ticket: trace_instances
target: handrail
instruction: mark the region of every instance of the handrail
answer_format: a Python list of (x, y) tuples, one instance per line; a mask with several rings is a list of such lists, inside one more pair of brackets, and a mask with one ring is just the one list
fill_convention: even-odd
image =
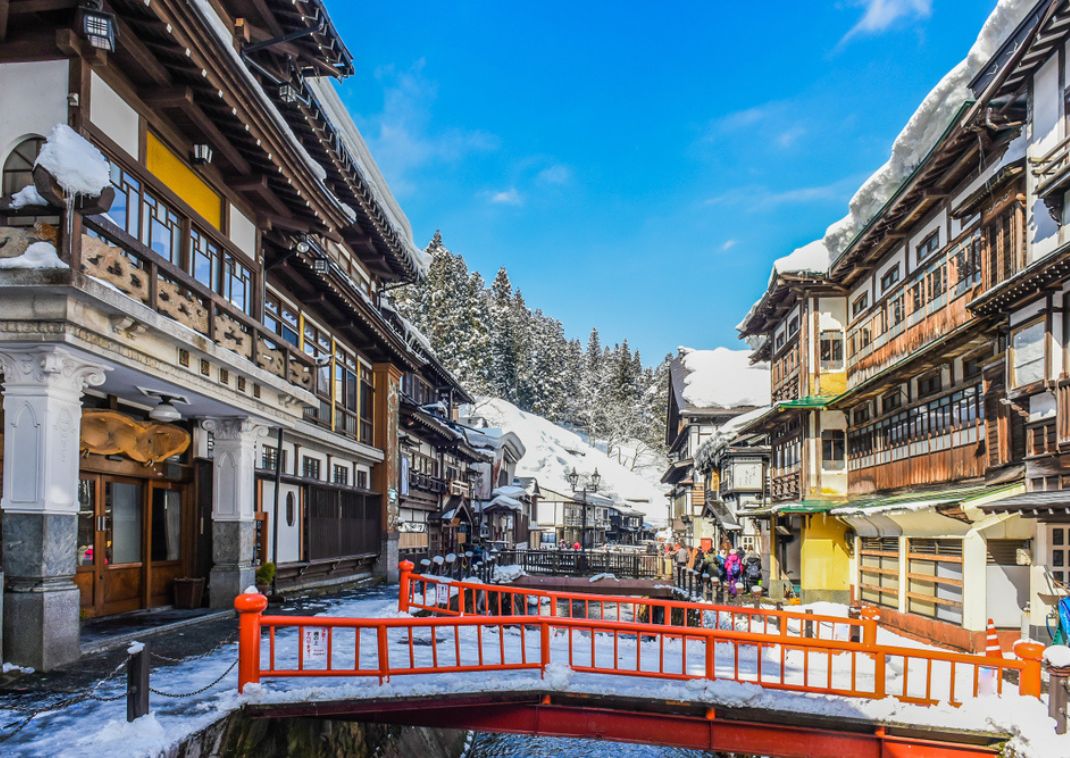
[[(773, 689), (872, 699), (891, 697), (913, 704), (960, 703), (964, 688), (976, 697), (988, 688), (1002, 695), (1005, 671), (1017, 671), (1019, 694), (1040, 697), (1042, 644), (1021, 643), (1016, 660), (932, 650), (819, 639), (772, 639), (767, 635), (722, 629), (668, 627), (664, 625), (577, 618), (488, 616), (403, 618), (346, 618), (262, 615), (268, 601), (260, 594), (242, 594), (234, 602), (239, 615), (239, 691), (266, 678), (337, 677), (377, 677), (382, 684), (392, 676), (468, 672), (538, 670), (544, 674), (551, 663), (583, 673), (680, 680), (701, 679), (746, 682)], [(293, 640), (280, 631), (296, 630)], [(899, 666), (889, 666), (890, 659), (902, 660)], [(305, 656), (306, 646), (317, 654)], [(948, 677), (934, 679), (934, 671)], [(267, 649), (262, 645), (267, 628)]]
[[(878, 611), (872, 608), (864, 608), (862, 617), (857, 619), (795, 611), (727, 605), (655, 598), (541, 590), (454, 580), (448, 578), (414, 574), (412, 562), (401, 561), (399, 580), (399, 611), (419, 610), (449, 616), (483, 615), (492, 616), (541, 616), (545, 612), (554, 618), (561, 609), (574, 618), (576, 605), (583, 604), (583, 618), (596, 618), (637, 624), (645, 614), (648, 620), (661, 617), (663, 625), (688, 628), (723, 627), (779, 639), (836, 637), (837, 630), (846, 630), (848, 638), (876, 645)], [(629, 611), (631, 618), (626, 622), (624, 617)]]

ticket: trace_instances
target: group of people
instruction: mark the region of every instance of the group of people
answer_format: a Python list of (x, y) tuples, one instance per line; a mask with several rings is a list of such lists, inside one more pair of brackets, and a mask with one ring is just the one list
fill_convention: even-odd
[(692, 561), (691, 552), (684, 546), (678, 543), (673, 546), (666, 546), (667, 552), (672, 551), (675, 562), (679, 565), (691, 567), (718, 579), (722, 587), (727, 588), (729, 594), (734, 597), (740, 589), (745, 590), (762, 584), (762, 568), (760, 556), (753, 551), (744, 552), (743, 548), (735, 548), (724, 542), (718, 551), (704, 551), (701, 546), (694, 549), (695, 555)]

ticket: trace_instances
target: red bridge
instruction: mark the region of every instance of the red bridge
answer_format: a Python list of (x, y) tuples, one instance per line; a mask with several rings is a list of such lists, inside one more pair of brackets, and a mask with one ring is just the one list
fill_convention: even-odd
[[(240, 615), (239, 689), (266, 680), (336, 679), (385, 681), (407, 677), (449, 691), (449, 696), (376, 698), (373, 690), (350, 691), (339, 681), (339, 698), (324, 702), (321, 688), (300, 702), (272, 702), (272, 692), (259, 693), (247, 709), (257, 716), (308, 716), (538, 734), (596, 737), (712, 750), (790, 756), (825, 755), (992, 755), (1000, 735), (878, 725), (852, 704), (889, 697), (918, 705), (959, 705), (966, 699), (1003, 692), (1012, 677), (1019, 695), (1040, 697), (1042, 645), (1020, 643), (1017, 660), (878, 644), (876, 611), (865, 608), (861, 619), (668, 600), (530, 590), (415, 575), (407, 562), (402, 565), (398, 618), (355, 618), (266, 616), (263, 595), (241, 595), (234, 602)], [(653, 691), (654, 683), (694, 681), (716, 700), (721, 688), (750, 684), (769, 690), (836, 696), (846, 705), (834, 719), (805, 712), (805, 698), (797, 699), (802, 711), (734, 708)], [(627, 682), (651, 682), (640, 689)], [(416, 618), (410, 612), (436, 614)]]

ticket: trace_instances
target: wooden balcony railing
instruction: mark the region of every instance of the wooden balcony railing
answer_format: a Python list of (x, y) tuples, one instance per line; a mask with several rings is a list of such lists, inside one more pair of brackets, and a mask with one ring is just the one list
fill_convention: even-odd
[(770, 471), (770, 491), (773, 501), (780, 501), (800, 498), (801, 491), (799, 467), (793, 469), (775, 470)]
[(434, 476), (421, 472), (409, 470), (409, 480), (410, 486), (419, 489), (437, 494), (443, 493), (447, 491), (447, 484), (446, 480), (440, 477)]
[(1043, 197), (1049, 187), (1055, 184), (1063, 178), (1067, 168), (1070, 167), (1070, 136), (1056, 144), (1053, 148), (1043, 155), (1035, 158), (1030, 158), (1029, 162), (1032, 166), (1032, 172), (1037, 180), (1036, 195)]
[(312, 359), (173, 264), (160, 258), (141, 243), (103, 217), (83, 217), (83, 223), (93, 234), (82, 234), (81, 271), (96, 279), (254, 363), (259, 367), (306, 390), (315, 391), (316, 371)]
[(774, 403), (785, 401), (794, 400), (799, 398), (799, 372), (796, 370), (776, 384), (772, 389), (771, 396)]
[(454, 479), (449, 481), (449, 494), (452, 495), (464, 497), (471, 497), (471, 484), (462, 480)]
[(1061, 449), (1070, 444), (1070, 377), (1063, 376), (1058, 381), (1056, 385), (1056, 446)]

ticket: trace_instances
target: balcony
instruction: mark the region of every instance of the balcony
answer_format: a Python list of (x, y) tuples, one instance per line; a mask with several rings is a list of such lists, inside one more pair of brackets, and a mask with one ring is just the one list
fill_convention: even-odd
[(1046, 201), (1052, 195), (1070, 186), (1070, 136), (1055, 145), (1050, 151), (1039, 157), (1028, 159), (1032, 167), (1032, 172), (1037, 181), (1035, 194)]
[(435, 494), (440, 494), (447, 491), (447, 484), (446, 479), (421, 472), (409, 470), (409, 481), (410, 487)]
[(463, 497), (467, 498), (471, 498), (471, 485), (465, 481), (457, 479), (453, 479), (449, 481), (448, 490), (450, 495)]
[(82, 272), (246, 359), (262, 369), (308, 391), (315, 391), (316, 374), (313, 360), (176, 266), (154, 254), (145, 246), (102, 217), (83, 217), (84, 225), (93, 235), (83, 234), (81, 264)]
[(799, 499), (801, 492), (801, 481), (800, 470), (797, 466), (790, 469), (773, 469), (770, 473), (770, 490), (771, 498), (774, 502)]

